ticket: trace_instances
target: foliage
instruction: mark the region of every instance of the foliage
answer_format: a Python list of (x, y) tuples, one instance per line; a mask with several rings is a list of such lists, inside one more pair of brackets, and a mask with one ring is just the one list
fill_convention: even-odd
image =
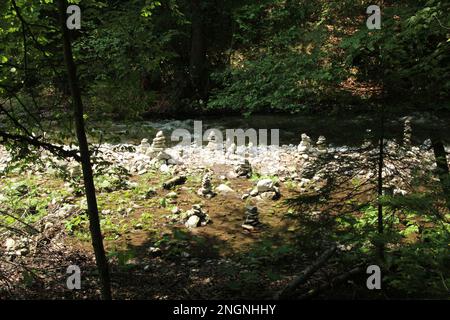
[[(144, 76), (149, 75), (153, 78), (151, 85), (160, 80), (161, 68), (177, 55), (167, 50), (167, 46), (175, 35), (177, 31), (169, 30), (159, 33), (151, 19), (151, 13), (160, 6), (160, 2), (148, 2), (143, 9), (141, 1), (130, 1), (125, 4), (115, 6), (115, 10), (102, 10), (101, 20), (97, 21), (92, 17), (86, 17), (87, 24), (84, 31), (87, 35), (76, 40), (75, 45), (75, 51), (79, 61), (81, 78), (84, 84), (89, 83), (88, 95), (93, 112), (105, 113), (115, 118), (125, 119), (130, 118), (135, 119), (154, 102), (157, 86), (148, 92), (140, 85)], [(98, 11), (92, 13), (98, 15)]]
[[(313, 104), (322, 104), (325, 100), (334, 98), (337, 93), (336, 88), (345, 76), (345, 70), (329, 58), (333, 56), (328, 43), (328, 33), (326, 27), (316, 20), (304, 22), (300, 24), (296, 23), (292, 25), (281, 22), (288, 18), (292, 20), (292, 8), (283, 6), (278, 2), (274, 4), (268, 3), (244, 7), (236, 16), (242, 35), (237, 34), (237, 39), (248, 47), (240, 48), (234, 55), (229, 68), (224, 71), (213, 74), (213, 79), (218, 85), (208, 105), (209, 108), (223, 108), (248, 113), (272, 110), (284, 112), (296, 112), (310, 110)], [(260, 24), (256, 21), (263, 16), (261, 23), (269, 25), (257, 30), (258, 34), (250, 34), (251, 26)], [(258, 38), (257, 42), (262, 42), (261, 47), (250, 47), (247, 37)], [(314, 9), (298, 6), (294, 9), (310, 11)], [(282, 23), (283, 28), (275, 27)]]
[[(186, 111), (215, 112), (222, 110), (244, 113), (275, 111), (292, 113), (316, 111), (318, 107), (362, 102), (355, 87), (344, 88), (343, 83), (350, 80), (359, 85), (369, 84), (374, 88), (383, 88), (384, 98), (397, 97), (406, 93), (416, 102), (439, 100), (444, 105), (450, 91), (449, 69), (449, 3), (433, 0), (387, 1), (382, 9), (382, 30), (368, 30), (366, 26), (366, 9), (371, 1), (312, 2), (279, 0), (273, 1), (203, 1), (201, 7), (207, 78), (205, 83), (207, 94), (200, 100), (191, 86), (190, 74), (193, 8), (191, 3), (183, 0), (159, 1), (89, 1), (80, 2), (83, 13), (82, 30), (73, 33), (74, 49), (84, 95), (90, 110), (97, 117), (137, 119), (150, 110), (175, 113), (186, 107)], [(14, 111), (24, 114), (31, 127), (37, 127), (32, 118), (20, 105), (33, 104), (37, 114), (53, 105), (62, 121), (67, 115), (61, 105), (68, 92), (67, 81), (62, 71), (59, 41), (53, 1), (27, 1), (17, 0), (17, 4), (28, 27), (24, 26), (9, 1), (3, 2), (1, 8), (0, 39), (4, 45), (0, 53), (0, 93), (16, 100)]]
[(447, 99), (450, 86), (449, 70), (450, 54), (449, 28), (450, 22), (450, 5), (445, 2), (431, 0), (429, 1), (401, 1), (383, 9), (383, 25), (381, 30), (370, 31), (363, 28), (356, 32), (350, 37), (343, 40), (342, 46), (346, 51), (346, 60), (349, 66), (355, 66), (359, 69), (356, 75), (358, 79), (375, 81), (383, 84), (386, 94), (392, 96), (407, 93), (422, 102), (432, 99)]
[[(447, 266), (449, 262), (448, 253), (448, 246), (450, 242), (450, 225), (439, 217), (435, 215), (433, 206), (426, 207), (416, 194), (409, 197), (401, 197), (387, 198), (383, 200), (384, 210), (384, 222), (385, 230), (381, 236), (377, 231), (377, 208), (370, 205), (361, 206), (358, 215), (353, 212), (339, 214), (324, 221), (313, 223), (306, 216), (301, 219), (298, 239), (304, 249), (306, 241), (311, 244), (313, 250), (325, 242), (336, 242), (344, 249), (340, 262), (347, 266), (353, 266), (364, 261), (370, 264), (382, 264), (384, 289), (391, 296), (406, 297), (444, 297), (447, 293), (450, 277)], [(380, 241), (386, 246), (385, 261), (378, 260), (375, 250)], [(291, 216), (292, 220), (300, 217)]]

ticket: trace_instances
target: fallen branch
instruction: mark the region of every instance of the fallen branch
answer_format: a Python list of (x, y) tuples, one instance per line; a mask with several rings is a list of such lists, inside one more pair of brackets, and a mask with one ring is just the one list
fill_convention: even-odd
[(57, 156), (64, 158), (72, 158), (79, 162), (81, 158), (78, 154), (77, 150), (65, 150), (63, 146), (59, 146), (49, 143), (41, 141), (34, 137), (31, 137), (20, 135), (11, 134), (0, 130), (0, 138), (4, 139), (0, 141), (1, 144), (9, 140), (15, 141), (16, 142), (28, 144), (33, 146), (37, 148), (42, 148)]
[(3, 228), (19, 235), (24, 236), (28, 235), (28, 233), (27, 233), (22, 230), (20, 230), (20, 229), (5, 225), (1, 223), (0, 224), (0, 228)]
[(167, 190), (172, 188), (177, 185), (180, 185), (185, 183), (187, 179), (185, 176), (177, 176), (167, 181), (162, 184), (162, 187)]
[(317, 295), (318, 294), (341, 283), (345, 281), (351, 277), (362, 272), (363, 270), (361, 266), (361, 265), (355, 267), (349, 271), (343, 274), (338, 276), (333, 279), (328, 283), (322, 285), (317, 288), (311, 290), (304, 294), (299, 297), (299, 300), (307, 299)]
[(0, 215), (5, 215), (19, 222), (29, 229), (30, 230), (32, 234), (37, 234), (41, 232), (38, 230), (33, 226), (24, 221), (18, 217), (15, 216), (6, 212), (2, 211), (0, 211)]
[(284, 299), (290, 296), (294, 292), (296, 288), (302, 284), (308, 279), (324, 264), (328, 261), (330, 257), (334, 254), (336, 250), (336, 246), (333, 246), (325, 251), (313, 264), (309, 266), (303, 271), (301, 275), (296, 278), (291, 282), (283, 289), (278, 292), (274, 295), (274, 300)]

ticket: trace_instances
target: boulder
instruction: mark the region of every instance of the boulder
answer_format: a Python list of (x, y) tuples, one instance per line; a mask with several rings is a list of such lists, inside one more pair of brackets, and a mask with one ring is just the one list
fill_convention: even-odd
[(265, 179), (258, 181), (256, 188), (257, 192), (260, 193), (261, 193), (274, 190), (274, 184), (272, 180), (270, 179)]
[(279, 198), (279, 194), (277, 192), (273, 191), (268, 191), (260, 194), (261, 199), (266, 200), (277, 200)]
[(189, 228), (194, 228), (198, 227), (199, 224), (201, 219), (200, 218), (200, 217), (196, 215), (191, 215), (193, 216), (189, 217), (185, 224), (186, 227)]
[(235, 191), (227, 185), (225, 184), (221, 184), (215, 188), (215, 191), (220, 194), (225, 194), (235, 193)]

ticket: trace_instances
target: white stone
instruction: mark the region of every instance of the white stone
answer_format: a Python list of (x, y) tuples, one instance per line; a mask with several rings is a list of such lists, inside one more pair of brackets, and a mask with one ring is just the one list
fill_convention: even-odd
[(188, 228), (195, 228), (199, 225), (200, 219), (201, 218), (196, 215), (193, 215), (186, 221), (185, 226)]
[(393, 190), (393, 195), (395, 196), (397, 195), (406, 196), (408, 192), (405, 190), (399, 189), (401, 188), (397, 188)]
[(274, 189), (274, 184), (272, 180), (270, 179), (264, 179), (259, 181), (258, 182), (256, 188), (259, 194), (260, 193), (269, 191), (273, 191)]
[(178, 214), (182, 211), (177, 207), (173, 207), (175, 208), (172, 208), (171, 213), (174, 214)]
[(233, 143), (228, 147), (227, 152), (227, 154), (231, 155), (236, 153), (237, 147), (235, 143)]
[(178, 197), (177, 193), (175, 192), (171, 192), (167, 194), (166, 197), (167, 198), (173, 199)]
[(5, 246), (7, 251), (11, 251), (15, 249), (16, 243), (15, 239), (9, 238), (5, 241)]
[(44, 226), (44, 231), (51, 229), (54, 225), (52, 222), (46, 222)]
[(251, 194), (246, 193), (242, 195), (241, 198), (243, 200), (247, 199), (250, 195)]
[(162, 164), (159, 169), (161, 172), (165, 173), (169, 173), (170, 171), (170, 167), (168, 165), (164, 164)]
[(224, 194), (235, 193), (235, 191), (227, 185), (225, 184), (221, 184), (215, 188), (215, 191), (220, 194)]

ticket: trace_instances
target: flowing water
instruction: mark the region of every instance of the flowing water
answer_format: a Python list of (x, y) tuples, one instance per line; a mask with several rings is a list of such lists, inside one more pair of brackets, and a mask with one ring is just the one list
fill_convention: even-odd
[[(143, 121), (127, 123), (123, 122), (108, 123), (96, 123), (93, 132), (102, 133), (103, 141), (112, 142), (131, 143), (138, 144), (142, 138), (147, 138), (151, 142), (158, 130), (163, 130), (169, 142), (173, 131), (177, 129), (186, 129), (194, 136), (194, 121), (202, 121), (202, 133), (211, 128), (219, 129), (225, 133), (225, 129), (267, 129), (270, 143), (270, 129), (279, 129), (279, 138), (280, 144), (291, 144), (298, 145), (301, 133), (307, 133), (315, 142), (320, 135), (326, 136), (328, 144), (335, 146), (358, 146), (367, 138), (375, 139), (380, 132), (381, 124), (380, 120), (362, 116), (344, 117), (339, 117), (292, 115), (254, 115), (248, 118), (241, 116), (226, 116), (218, 118), (201, 118), (181, 120), (173, 120)], [(414, 144), (420, 144), (430, 138), (432, 134), (439, 133), (446, 143), (450, 143), (450, 119), (425, 117), (414, 117), (412, 121), (413, 133), (412, 139)], [(384, 134), (386, 138), (401, 141), (403, 134), (403, 126), (404, 118), (386, 119)], [(370, 133), (366, 132), (369, 128)]]

